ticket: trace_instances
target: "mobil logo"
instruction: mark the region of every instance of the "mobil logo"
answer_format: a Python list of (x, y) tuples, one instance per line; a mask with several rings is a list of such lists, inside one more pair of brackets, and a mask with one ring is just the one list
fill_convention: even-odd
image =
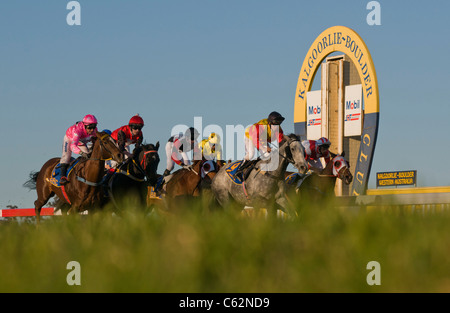
[(356, 100), (354, 101), (346, 101), (346, 110), (360, 109), (361, 108), (360, 104), (360, 100)]
[(321, 112), (321, 107), (319, 106), (308, 106), (308, 114), (311, 115), (316, 114), (320, 114)]

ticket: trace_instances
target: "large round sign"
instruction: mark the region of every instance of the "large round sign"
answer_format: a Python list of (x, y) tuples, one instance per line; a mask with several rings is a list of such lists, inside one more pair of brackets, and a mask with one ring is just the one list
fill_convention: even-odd
[(306, 112), (307, 108), (306, 99), (307, 92), (310, 91), (315, 75), (325, 57), (334, 52), (341, 52), (346, 54), (352, 61), (357, 69), (361, 82), (363, 90), (364, 106), (364, 111), (363, 130), (361, 138), (361, 143), (354, 175), (354, 179), (352, 191), (352, 195), (357, 195), (364, 194), (366, 190), (374, 152), (377, 135), (379, 116), (379, 94), (376, 74), (374, 65), (370, 54), (364, 42), (358, 34), (353, 30), (347, 27), (341, 26), (334, 26), (321, 33), (312, 44), (303, 62), (297, 85), (295, 100), (294, 117), (295, 133), (301, 136), (302, 140), (306, 140)]

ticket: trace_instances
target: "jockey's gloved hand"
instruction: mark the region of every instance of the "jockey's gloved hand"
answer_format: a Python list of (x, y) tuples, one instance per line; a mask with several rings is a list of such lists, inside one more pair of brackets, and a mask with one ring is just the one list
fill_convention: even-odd
[(84, 158), (89, 158), (89, 154), (82, 151), (80, 151), (79, 155)]

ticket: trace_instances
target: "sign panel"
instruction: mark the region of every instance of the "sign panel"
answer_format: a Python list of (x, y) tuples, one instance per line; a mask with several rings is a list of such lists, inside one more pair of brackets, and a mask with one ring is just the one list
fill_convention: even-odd
[(346, 86), (345, 89), (344, 119), (344, 136), (348, 137), (351, 136), (361, 136), (362, 130), (362, 116), (363, 112), (362, 107), (362, 85), (360, 84), (358, 85)]
[(317, 91), (313, 91), (307, 92), (307, 140), (316, 140), (322, 137), (321, 135), (322, 127), (321, 101), (321, 93), (322, 95), (321, 89)]
[(376, 182), (377, 187), (396, 186), (412, 185), (416, 185), (417, 179), (417, 170), (411, 170), (409, 171), (384, 172), (378, 172)]

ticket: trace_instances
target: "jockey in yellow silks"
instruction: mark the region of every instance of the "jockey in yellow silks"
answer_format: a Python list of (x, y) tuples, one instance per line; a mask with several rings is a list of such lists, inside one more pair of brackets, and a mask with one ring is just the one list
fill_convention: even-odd
[(218, 161), (222, 160), (222, 148), (220, 142), (221, 141), (220, 136), (216, 133), (212, 132), (207, 139), (202, 140), (199, 144), (199, 148), (202, 153), (203, 157), (208, 160), (214, 160)]
[(267, 157), (271, 150), (268, 144), (276, 140), (279, 144), (283, 139), (283, 131), (280, 125), (285, 119), (280, 113), (273, 111), (275, 112), (270, 113), (267, 119), (261, 120), (245, 129), (245, 155), (244, 160), (247, 161), (253, 159), (255, 150), (255, 147), (265, 157)]

